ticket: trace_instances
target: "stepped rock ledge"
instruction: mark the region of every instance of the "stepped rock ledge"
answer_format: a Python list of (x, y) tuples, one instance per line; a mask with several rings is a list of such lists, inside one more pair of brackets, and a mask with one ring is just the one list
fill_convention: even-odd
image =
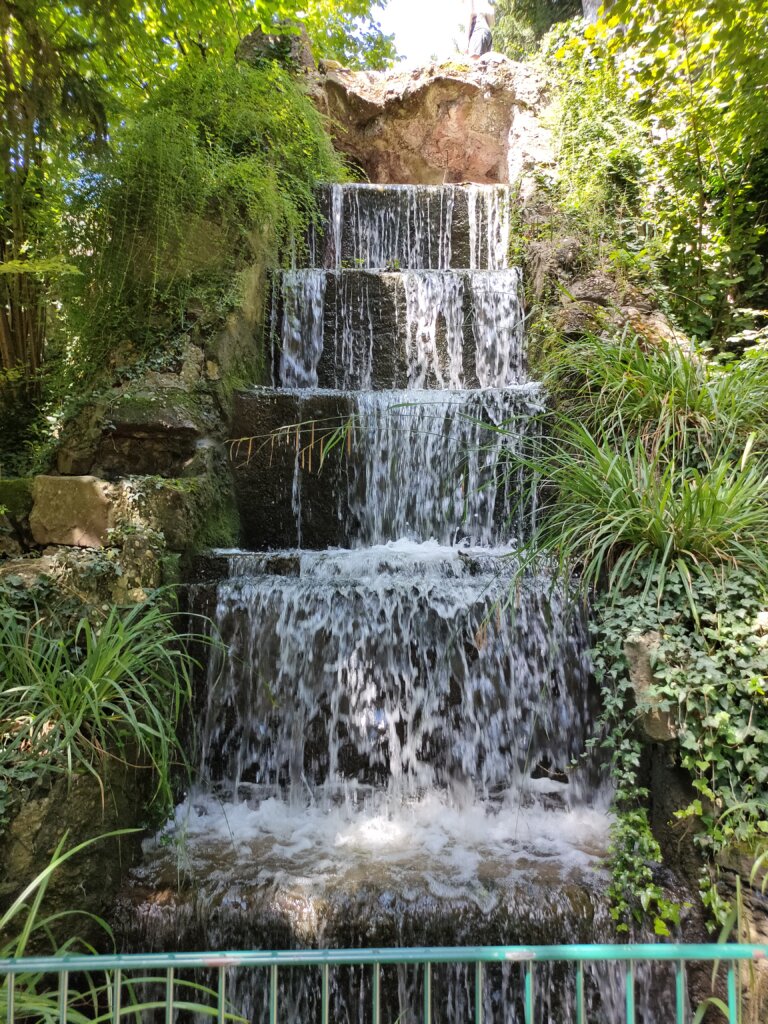
[(382, 72), (350, 71), (331, 61), (321, 62), (318, 70), (307, 73), (308, 93), (319, 110), (330, 118), (335, 145), (365, 172), (370, 181), (385, 184), (438, 184), (471, 181), (488, 184), (519, 182), (524, 195), (533, 189), (532, 171), (543, 172), (554, 165), (550, 134), (540, 118), (548, 103), (545, 78), (533, 68), (492, 53), (472, 62), (460, 57), (411, 70)]

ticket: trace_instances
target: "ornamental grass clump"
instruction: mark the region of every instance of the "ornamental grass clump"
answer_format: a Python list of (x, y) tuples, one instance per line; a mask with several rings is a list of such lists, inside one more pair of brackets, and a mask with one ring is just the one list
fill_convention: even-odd
[(690, 601), (694, 603), (693, 578), (738, 567), (768, 581), (768, 464), (765, 457), (765, 409), (768, 405), (768, 359), (743, 359), (733, 366), (712, 366), (704, 357), (668, 344), (648, 349), (646, 341), (624, 336), (611, 340), (588, 339), (567, 348), (551, 364), (547, 383), (554, 394), (555, 406), (545, 417), (544, 431), (526, 463), (540, 482), (538, 522), (528, 545), (529, 558), (553, 558), (565, 576), (574, 571), (583, 588), (622, 592), (636, 587), (661, 593), (670, 574), (678, 576)]
[(653, 585), (662, 591), (669, 573), (677, 574), (690, 595), (692, 577), (712, 570), (740, 566), (768, 580), (768, 552), (763, 541), (768, 534), (768, 473), (760, 460), (728, 453), (715, 458), (705, 470), (688, 464), (677, 452), (670, 455), (671, 442), (649, 451), (641, 438), (628, 436), (620, 421), (593, 432), (586, 424), (561, 420), (559, 436), (544, 439), (533, 464), (546, 483), (539, 507), (539, 521), (529, 544), (533, 553), (554, 556), (564, 574), (575, 568), (584, 587), (624, 590), (641, 573), (647, 590)]
[[(121, 1015), (140, 1020), (168, 1010), (167, 976), (164, 970), (153, 973), (112, 971), (101, 969), (70, 974), (63, 968), (61, 973), (36, 969), (33, 962), (30, 968), (0, 977), (0, 1019), (38, 1024), (113, 1024), (118, 1006)], [(135, 830), (123, 829), (87, 840), (67, 849), (67, 834), (58, 843), (49, 862), (0, 915), (0, 960), (20, 960), (25, 957), (99, 954), (100, 950), (77, 934), (84, 921), (93, 929), (94, 924), (102, 945), (114, 946), (112, 930), (102, 918), (74, 909), (49, 912), (45, 904), (47, 891), (52, 878), (66, 862), (101, 841), (131, 834)], [(173, 1006), (177, 1011), (199, 1020), (214, 1017), (232, 1024), (246, 1024), (245, 1018), (224, 1001), (218, 991), (193, 980), (177, 977), (173, 986)], [(67, 938), (58, 937), (63, 931)]]
[(175, 614), (151, 601), (126, 609), (113, 608), (98, 626), (85, 617), (69, 629), (48, 618), (9, 609), (0, 612), (0, 783), (23, 776), (25, 781), (41, 780), (49, 775), (88, 772), (103, 782), (106, 767), (114, 759), (153, 771), (155, 782), (154, 799), (167, 806), (171, 803), (173, 766), (185, 764), (178, 733), (181, 716), (191, 694), (191, 675), (194, 663), (183, 643), (193, 637), (177, 635)]
[(672, 443), (686, 451), (689, 461), (699, 457), (704, 463), (726, 449), (743, 447), (753, 433), (764, 449), (768, 403), (768, 359), (758, 352), (730, 363), (714, 362), (675, 343), (652, 344), (626, 330), (612, 338), (589, 335), (550, 356), (546, 377), (549, 390), (556, 396), (559, 410), (568, 418), (581, 421), (596, 433), (614, 434), (618, 444), (625, 437), (640, 436), (647, 448)]

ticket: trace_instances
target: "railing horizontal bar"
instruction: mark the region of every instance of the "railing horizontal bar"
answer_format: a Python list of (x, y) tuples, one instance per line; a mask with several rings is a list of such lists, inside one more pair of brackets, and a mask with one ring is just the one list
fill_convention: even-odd
[(230, 951), (222, 953), (206, 952), (162, 954), (132, 954), (99, 956), (77, 955), (15, 959), (0, 959), (0, 974), (12, 975), (35, 971), (49, 973), (109, 970), (136, 971), (199, 968), (276, 966), (281, 967), (323, 965), (338, 966), (384, 964), (410, 964), (521, 962), (532, 961), (548, 962), (645, 961), (743, 961), (768, 959), (768, 945), (726, 944), (645, 944), (641, 945), (577, 945), (510, 947), (446, 947), (281, 951)]

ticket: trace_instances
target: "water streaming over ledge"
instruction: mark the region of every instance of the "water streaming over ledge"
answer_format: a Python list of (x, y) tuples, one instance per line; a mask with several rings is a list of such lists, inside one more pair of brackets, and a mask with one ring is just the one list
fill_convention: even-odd
[[(514, 214), (507, 190), (496, 186), (390, 187), (351, 185), (328, 190), (326, 229), (310, 238), (309, 266), (276, 274), (270, 328), (274, 387), (239, 394), (233, 434), (263, 438), (235, 471), (245, 537), (262, 551), (218, 554), (218, 579), (193, 587), (193, 605), (214, 618), (225, 648), (210, 660), (197, 702), (199, 784), (153, 844), (135, 878), (123, 933), (146, 947), (354, 946), (600, 941), (612, 937), (603, 864), (609, 826), (605, 775), (586, 747), (596, 725), (584, 612), (546, 577), (515, 578), (515, 551), (536, 513), (533, 492), (518, 463), (544, 405), (540, 386), (527, 380), (521, 271), (507, 264)], [(436, 973), (435, 1022), (454, 1024), (470, 1019), (470, 981), (465, 970)], [(516, 967), (487, 977), (486, 1020), (514, 1024), (523, 1019)], [(384, 1020), (412, 1022), (420, 981), (403, 968), (384, 982)], [(333, 1020), (366, 1024), (366, 981), (334, 985)], [(280, 994), (286, 1021), (316, 1021), (319, 1011), (312, 987), (286, 979)], [(572, 986), (553, 976), (552, 993), (537, 1010), (540, 1024), (572, 1018)], [(595, 1022), (619, 1021), (619, 989), (606, 977), (590, 997)], [(346, 423), (345, 441), (318, 473), (317, 448), (323, 433)], [(267, 1020), (263, 993), (245, 988), (234, 993), (252, 1021)], [(646, 1004), (640, 1019), (656, 1020)]]

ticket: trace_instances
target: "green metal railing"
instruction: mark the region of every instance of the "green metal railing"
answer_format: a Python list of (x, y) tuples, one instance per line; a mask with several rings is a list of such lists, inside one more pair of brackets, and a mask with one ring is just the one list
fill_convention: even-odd
[[(671, 963), (675, 968), (675, 1024), (688, 1024), (686, 964), (693, 962), (722, 963), (726, 969), (725, 987), (728, 1022), (736, 1024), (739, 1018), (737, 973), (739, 963), (768, 960), (768, 945), (700, 945), (650, 944), (646, 945), (575, 945), (559, 946), (408, 948), (267, 952), (257, 951), (97, 956), (64, 956), (0, 961), (0, 1017), (10, 1024), (31, 1019), (66, 1022), (89, 1020), (119, 1024), (120, 1019), (137, 1014), (139, 1010), (163, 1010), (166, 1024), (173, 1024), (176, 1010), (200, 1008), (177, 996), (179, 972), (204, 969), (214, 972), (217, 982), (209, 989), (198, 985), (193, 987), (214, 997), (204, 1011), (219, 1024), (225, 1024), (238, 1016), (226, 1003), (227, 975), (237, 969), (261, 969), (268, 975), (268, 1015), (270, 1024), (278, 1024), (280, 1013), (280, 972), (292, 968), (321, 968), (320, 1015), (323, 1024), (330, 1024), (331, 970), (335, 968), (371, 967), (371, 1019), (374, 1024), (382, 1024), (382, 967), (410, 965), (423, 970), (423, 1005), (421, 1009), (423, 1024), (431, 1024), (433, 1017), (432, 968), (436, 965), (474, 965), (474, 1024), (484, 1024), (484, 973), (487, 965), (520, 963), (523, 973), (524, 1024), (534, 1024), (537, 985), (536, 968), (539, 964), (573, 964), (575, 969), (575, 1024), (588, 1024), (585, 991), (585, 968), (592, 963), (623, 964), (625, 984), (624, 1020), (615, 1024), (637, 1024), (635, 966), (646, 963)], [(85, 1015), (81, 1007), (71, 1013), (70, 979), (75, 975), (88, 975), (91, 993), (97, 990), (105, 995), (106, 1009), (97, 1014)], [(29, 1013), (34, 1001), (23, 1009), (22, 991), (32, 977), (37, 991), (46, 976), (57, 979), (49, 988), (48, 1012)], [(162, 984), (165, 995), (140, 1005), (124, 1001), (124, 990), (149, 982)], [(104, 984), (95, 987), (92, 978), (104, 974)]]

